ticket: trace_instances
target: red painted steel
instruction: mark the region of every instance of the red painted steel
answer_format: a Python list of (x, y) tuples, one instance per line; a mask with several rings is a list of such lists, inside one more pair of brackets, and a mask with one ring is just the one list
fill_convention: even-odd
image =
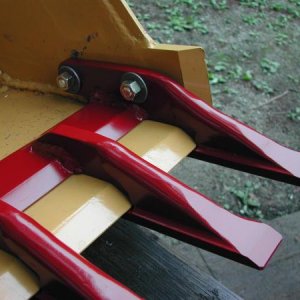
[[(281, 241), (282, 236), (266, 224), (249, 220), (236, 216), (225, 210), (203, 195), (195, 191), (171, 176), (142, 159), (129, 150), (118, 143), (106, 137), (84, 130), (61, 124), (54, 128), (45, 136), (41, 138), (37, 145), (37, 149), (44, 144), (46, 149), (51, 145), (60, 145), (80, 164), (84, 173), (113, 182), (117, 187), (126, 192), (131, 202), (137, 205), (133, 211), (140, 217), (147, 218), (171, 230), (202, 243), (207, 243), (217, 251), (224, 250), (237, 260), (259, 268), (264, 268)], [(166, 207), (168, 214), (164, 216), (161, 211)], [(53, 157), (60, 159), (59, 154), (52, 153)]]
[(114, 103), (113, 98), (111, 103), (107, 103), (108, 99), (99, 96), (99, 93), (95, 93), (94, 97), (92, 98), (91, 103), (62, 122), (65, 124), (88, 130), (111, 138), (116, 140), (120, 138), (131, 130), (144, 119), (146, 118), (146, 113), (142, 108)]
[[(66, 162), (65, 158), (63, 164), (56, 162), (50, 157), (41, 156), (32, 151), (32, 145), (27, 145), (19, 150), (0, 161), (0, 198), (11, 205), (20, 210), (24, 210), (68, 177), (75, 171), (70, 165), (73, 162)], [(92, 103), (72, 115), (63, 121), (64, 124), (88, 130), (114, 139), (118, 139), (131, 130), (145, 118), (146, 114), (141, 109), (134, 107), (107, 105), (98, 99), (96, 103)], [(61, 159), (63, 154), (60, 153)]]
[(31, 152), (31, 146), (26, 146), (0, 161), (0, 199), (21, 210), (25, 209), (38, 199), (48, 192), (58, 184), (71, 175), (71, 173), (64, 168), (58, 163)]
[[(115, 104), (118, 98), (121, 106), (124, 102), (119, 92), (120, 81), (123, 74), (127, 72), (134, 72), (142, 76), (149, 90), (147, 101), (139, 106), (147, 112), (148, 118), (177, 126), (183, 129), (194, 138), (198, 147), (192, 155), (197, 158), (219, 163), (225, 165), (257, 174), (299, 185), (300, 181), (300, 153), (282, 146), (247, 126), (215, 109), (185, 89), (169, 78), (161, 74), (148, 70), (127, 66), (76, 59), (71, 59), (62, 63), (68, 65), (75, 69), (82, 78), (82, 86), (79, 94), (88, 98), (92, 97), (100, 89), (104, 98), (113, 97)], [(130, 104), (135, 107), (138, 105)]]
[[(115, 280), (107, 274), (96, 267), (59, 240), (52, 234), (28, 216), (6, 203), (0, 200), (0, 219), (1, 237), (6, 246), (15, 254), (21, 258), (27, 255), (38, 261), (52, 273), (86, 299), (116, 300), (117, 299), (141, 299), (141, 298)], [(37, 266), (34, 263), (29, 266), (35, 270)]]

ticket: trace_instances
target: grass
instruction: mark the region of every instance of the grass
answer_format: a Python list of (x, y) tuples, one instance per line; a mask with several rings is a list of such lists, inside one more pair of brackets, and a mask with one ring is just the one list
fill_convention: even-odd
[(227, 0), (211, 0), (210, 3), (212, 8), (216, 10), (223, 10), (228, 9), (228, 5)]
[(261, 205), (258, 199), (255, 195), (255, 191), (259, 188), (259, 185), (254, 185), (252, 182), (248, 181), (244, 184), (244, 187), (240, 189), (236, 188), (231, 188), (230, 191), (236, 198), (238, 201), (237, 205), (239, 208), (239, 213), (244, 216), (254, 218), (261, 219), (264, 217), (262, 212), (260, 208), (262, 206)]
[(266, 81), (262, 80), (254, 80), (252, 83), (252, 85), (256, 90), (261, 92), (265, 94), (272, 94), (274, 93), (274, 89), (271, 87), (269, 85)]
[(180, 32), (185, 31), (196, 30), (204, 34), (208, 34), (208, 30), (207, 27), (200, 18), (193, 15), (186, 17), (182, 15), (182, 10), (179, 9), (181, 8), (176, 7), (174, 8), (170, 8), (165, 11), (168, 15), (168, 23), (169, 27), (175, 31), (179, 31)]
[(262, 22), (264, 17), (265, 17), (264, 15), (255, 13), (256, 14), (245, 15), (247, 16), (242, 16), (242, 18), (243, 22), (249, 25), (257, 25), (261, 23)]
[(261, 9), (265, 7), (266, 6), (268, 1), (266, 0), (255, 0), (257, 1), (251, 0), (239, 0), (240, 4), (248, 7)]
[(278, 32), (275, 38), (276, 44), (279, 46), (283, 46), (287, 45), (289, 41), (289, 37), (288, 34), (280, 32)]
[[(210, 36), (213, 30), (210, 25), (215, 25), (206, 18), (212, 10), (221, 16), (229, 9), (232, 4), (226, 0), (211, 0), (207, 1), (191, 0), (177, 0), (173, 1), (163, 0), (157, 0), (152, 4), (159, 8), (161, 21), (157, 22), (151, 19), (148, 12), (139, 13), (138, 18), (144, 23), (147, 30), (154, 35), (158, 30), (161, 34), (157, 41), (162, 42), (173, 43), (178, 33), (193, 32)], [(241, 53), (234, 58), (227, 58), (220, 60), (221, 53), (216, 51), (209, 58), (208, 68), (209, 70), (209, 79), (212, 86), (213, 94), (233, 94), (234, 89), (228, 86), (236, 81), (241, 84), (245, 84), (262, 94), (273, 94), (277, 87), (273, 87), (271, 83), (273, 76), (280, 72), (280, 63), (268, 57), (254, 58), (252, 51), (248, 51), (238, 45), (232, 45), (233, 50)], [(271, 44), (267, 47), (285, 47), (294, 40), (289, 34), (289, 27), (292, 20), (300, 17), (300, 0), (273, 1), (265, 0), (239, 0), (235, 5), (239, 5), (244, 13), (240, 14), (241, 21), (249, 29), (245, 29), (248, 33), (248, 39), (250, 43), (255, 39), (260, 39), (261, 30), (260, 27), (265, 26), (264, 30), (269, 32)], [(259, 60), (258, 68), (252, 69), (248, 67), (253, 59)], [(224, 37), (219, 40), (220, 45), (227, 45), (227, 37)], [(226, 23), (232, 26), (237, 22), (229, 18)], [(134, 6), (131, 0), (129, 5)], [(271, 21), (266, 22), (267, 19)]]
[[(162, 22), (160, 23), (154, 21), (149, 17), (149, 13), (139, 14), (138, 17), (144, 23), (146, 28), (151, 34), (160, 31), (163, 38), (159, 37), (158, 41), (163, 42), (169, 42), (173, 43), (176, 33), (195, 32), (205, 35), (211, 34), (210, 24), (205, 17), (210, 10), (216, 11), (220, 14), (224, 13), (229, 7), (229, 2), (225, 0), (195, 1), (197, 0), (175, 0), (174, 2), (165, 0), (158, 0), (154, 2), (161, 12)], [(252, 54), (244, 50), (234, 63), (230, 60), (224, 61), (216, 61), (217, 55), (209, 58), (209, 78), (210, 82), (214, 87), (218, 86), (216, 94), (232, 90), (227, 85), (233, 82), (238, 82), (248, 84), (257, 91), (263, 94), (272, 94), (274, 89), (269, 83), (267, 78), (261, 79), (266, 75), (271, 76), (277, 73), (280, 67), (279, 63), (266, 57), (262, 57), (259, 64), (261, 72), (258, 69), (250, 70), (246, 63), (252, 59)], [(244, 0), (238, 1), (240, 6), (252, 10), (251, 12), (240, 16), (243, 23), (253, 28), (265, 23), (268, 14), (271, 10), (277, 15), (269, 24), (270, 35), (274, 35), (273, 44), (277, 46), (286, 46), (290, 40), (288, 35), (287, 28), (291, 19), (298, 17), (299, 5), (299, 1), (276, 2), (271, 4), (268, 0), (255, 0), (257, 1)], [(254, 29), (249, 31), (249, 40), (259, 38), (260, 32)], [(219, 42), (226, 44), (226, 38)], [(235, 51), (239, 51), (238, 44)], [(228, 20), (229, 25), (232, 20)]]
[(299, 18), (300, 16), (300, 1), (289, 1), (286, 3), (276, 3), (272, 5), (272, 9), (277, 12), (285, 13), (291, 15), (292, 17)]
[(288, 113), (288, 115), (287, 115), (290, 120), (295, 121), (300, 121), (300, 107), (297, 107), (295, 108)]
[(276, 73), (280, 65), (278, 62), (274, 61), (271, 60), (267, 58), (263, 58), (260, 62), (260, 66), (261, 68), (265, 74), (271, 74)]

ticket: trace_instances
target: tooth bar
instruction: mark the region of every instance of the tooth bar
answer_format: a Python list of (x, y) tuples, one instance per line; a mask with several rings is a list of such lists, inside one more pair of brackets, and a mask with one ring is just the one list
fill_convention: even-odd
[[(282, 236), (269, 226), (265, 224), (239, 217), (225, 210), (203, 195), (197, 192), (166, 173), (147, 162), (120, 144), (106, 137), (84, 130), (65, 125), (58, 125), (45, 136), (40, 139), (38, 143), (49, 145), (60, 145), (80, 164), (84, 173), (112, 182), (127, 194), (130, 200), (135, 207), (132, 212), (133, 216), (140, 217), (153, 224), (164, 226), (168, 230), (183, 236), (195, 243), (207, 244), (223, 255), (232, 257), (237, 260), (260, 269), (264, 268), (281, 241)], [(163, 213), (167, 208), (168, 214)], [(59, 160), (59, 155), (55, 158)]]
[(122, 75), (127, 72), (134, 72), (141, 76), (148, 87), (148, 98), (144, 103), (132, 106), (143, 108), (150, 119), (174, 125), (184, 130), (196, 141), (197, 147), (192, 156), (245, 171), (298, 185), (300, 185), (300, 153), (280, 145), (249, 127), (217, 110), (191, 93), (171, 79), (161, 74), (152, 71), (129, 66), (76, 59), (70, 59), (60, 64), (70, 66), (78, 71), (84, 79), (79, 94), (89, 99), (94, 90), (101, 91), (102, 95), (114, 95), (114, 100), (119, 98), (119, 104), (124, 102), (119, 92), (119, 88)]

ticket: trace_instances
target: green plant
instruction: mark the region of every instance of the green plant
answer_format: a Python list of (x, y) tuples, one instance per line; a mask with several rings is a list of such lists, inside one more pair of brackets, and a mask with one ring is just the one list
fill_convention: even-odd
[[(215, 64), (217, 65), (212, 66), (211, 64), (208, 64), (209, 72), (209, 79), (211, 84), (214, 85), (219, 84), (223, 84), (230, 81), (240, 81), (238, 80), (247, 81), (251, 81), (253, 78), (252, 71), (250, 70), (246, 70), (245, 72), (241, 66), (237, 64), (233, 65), (227, 62), (228, 57), (223, 59), (225, 60), (219, 61)], [(234, 90), (228, 87), (223, 89), (223, 92), (229, 94), (236, 94)]]
[(260, 63), (260, 65), (264, 73), (270, 74), (272, 73), (276, 73), (280, 65), (278, 62), (267, 59), (268, 58), (263, 58)]
[(300, 6), (300, 0), (288, 0), (288, 2), (296, 4), (298, 6)]
[(240, 65), (237, 65), (233, 66), (231, 70), (228, 71), (229, 78), (235, 80), (236, 80), (240, 79), (243, 73), (243, 70), (241, 66)]
[(269, 24), (269, 27), (275, 30), (280, 29), (286, 28), (289, 23), (289, 22), (291, 18), (290, 16), (282, 15), (279, 16), (279, 17), (275, 19), (275, 22)]
[(248, 52), (247, 51), (242, 49), (243, 50), (240, 50), (242, 57), (247, 59), (251, 58), (252, 55)]
[(252, 84), (257, 90), (267, 94), (272, 94), (274, 91), (268, 84), (267, 82), (259, 80), (254, 80), (253, 79)]
[(171, 28), (175, 31), (179, 31), (180, 32), (184, 31), (197, 30), (203, 34), (207, 34), (208, 32), (207, 26), (203, 23), (201, 19), (197, 16), (192, 15), (188, 17), (184, 17), (182, 14), (182, 10), (180, 8), (176, 7), (175, 8), (171, 8), (166, 10), (166, 13), (168, 13), (168, 18), (169, 22), (168, 23)]
[(249, 25), (256, 25), (260, 23), (261, 22), (261, 18), (256, 14), (252, 14), (250, 15), (249, 15), (242, 17), (243, 22), (244, 22)]
[(142, 21), (146, 21), (150, 20), (150, 14), (146, 13), (147, 14), (143, 14), (137, 13), (136, 15), (139, 20)]
[(260, 9), (266, 6), (268, 1), (269, 0), (241, 0), (239, 1), (242, 5), (253, 8), (258, 8)]
[(208, 72), (208, 76), (209, 78), (210, 84), (214, 85), (217, 84), (223, 84), (227, 82), (226, 78), (221, 74), (214, 73), (210, 72)]
[(210, 3), (213, 9), (218, 10), (223, 10), (228, 8), (227, 1), (228, 0), (210, 0)]
[(232, 95), (237, 95), (239, 93), (236, 89), (229, 87), (225, 86), (223, 90), (224, 95), (225, 94)]
[(276, 44), (280, 46), (284, 45), (288, 45), (287, 44), (289, 40), (289, 36), (287, 34), (280, 32), (278, 32), (275, 38), (275, 40)]
[(175, 0), (174, 2), (175, 4), (179, 4), (179, 5), (183, 4), (191, 8), (192, 8), (193, 11), (197, 10), (199, 7), (203, 7), (204, 6), (202, 2), (197, 1), (193, 0)]
[(298, 84), (300, 83), (300, 78), (296, 76), (292, 75), (289, 75), (287, 76), (289, 80), (290, 79), (293, 83)]
[(146, 25), (146, 29), (151, 32), (153, 30), (157, 30), (162, 27), (161, 26), (161, 25), (157, 23), (153, 22), (147, 22)]
[(232, 188), (231, 187), (230, 192), (240, 201), (238, 202), (239, 208), (239, 213), (242, 215), (249, 217), (260, 218), (258, 219), (263, 218), (263, 214), (261, 210), (260, 209), (261, 204), (255, 196), (254, 194), (255, 190), (259, 188), (259, 185), (254, 185), (251, 181), (247, 181), (242, 189)]
[(224, 61), (220, 61), (218, 62), (217, 63), (213, 68), (215, 70), (213, 71), (220, 72), (228, 70), (229, 66), (230, 65), (226, 62)]
[(297, 107), (295, 108), (288, 113), (288, 115), (287, 115), (290, 120), (295, 121), (300, 121), (300, 107)]
[(129, 7), (130, 6), (132, 9), (134, 7), (134, 3), (132, 1), (128, 0), (126, 0), (126, 1)]
[[(285, 13), (289, 14), (294, 17), (298, 17), (300, 16), (300, 12), (299, 8), (298, 8), (294, 6), (290, 6), (289, 4), (285, 3), (276, 3), (272, 5), (272, 9), (277, 12)], [(297, 3), (297, 1), (289, 1), (289, 2), (297, 5), (298, 6), (300, 5), (298, 4)], [(299, 0), (298, 2), (299, 3)]]
[(157, 5), (155, 6), (158, 6), (160, 8), (165, 9), (169, 7), (169, 4), (167, 3), (165, 3), (161, 1), (157, 0), (155, 4)]
[(252, 71), (248, 70), (247, 71), (243, 73), (242, 78), (242, 80), (247, 81), (251, 81), (253, 78)]

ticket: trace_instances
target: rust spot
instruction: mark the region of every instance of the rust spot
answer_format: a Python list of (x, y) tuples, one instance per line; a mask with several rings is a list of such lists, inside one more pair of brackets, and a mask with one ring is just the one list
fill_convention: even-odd
[[(74, 49), (71, 51), (70, 56), (72, 58), (78, 58), (83, 56), (88, 47), (87, 47), (88, 45), (87, 44), (83, 46), (82, 49), (78, 50)], [(94, 33), (89, 34), (85, 39), (87, 43), (91, 43), (90, 42), (98, 37), (98, 32), (94, 32)]]

